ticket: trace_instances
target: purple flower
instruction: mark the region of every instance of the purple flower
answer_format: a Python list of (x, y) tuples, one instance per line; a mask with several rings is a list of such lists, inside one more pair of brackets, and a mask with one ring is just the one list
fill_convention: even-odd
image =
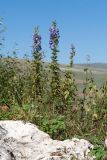
[(34, 34), (33, 37), (33, 52), (38, 52), (42, 49), (41, 46), (41, 37), (38, 33), (38, 30), (36, 29)]
[(50, 33), (50, 39), (49, 44), (51, 49), (55, 48), (53, 47), (56, 46), (57, 46), (59, 42), (59, 36), (60, 38), (59, 31), (59, 30), (56, 25), (56, 22), (53, 22), (52, 27), (49, 29)]

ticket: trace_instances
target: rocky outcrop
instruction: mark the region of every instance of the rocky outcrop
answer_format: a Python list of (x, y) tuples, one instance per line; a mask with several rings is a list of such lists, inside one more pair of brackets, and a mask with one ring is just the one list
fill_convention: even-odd
[(70, 140), (70, 139), (63, 141), (56, 140), (52, 140), (49, 135), (41, 131), (34, 125), (30, 123), (26, 123), (21, 121), (0, 121), (0, 160), (77, 160), (93, 160), (93, 159), (89, 154), (90, 150), (94, 147), (89, 142), (83, 139), (80, 139), (74, 138)]

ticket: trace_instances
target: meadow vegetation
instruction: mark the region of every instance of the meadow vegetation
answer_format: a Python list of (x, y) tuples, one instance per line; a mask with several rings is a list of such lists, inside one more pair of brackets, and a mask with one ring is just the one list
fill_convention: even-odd
[[(72, 71), (73, 65), (73, 59), (76, 53), (75, 48), (72, 44), (69, 55), (70, 57), (70, 63), (68, 67), (71, 69), (63, 71), (63, 75), (58, 63), (58, 56), (57, 58), (59, 52), (58, 47), (60, 37), (58, 28), (56, 22), (53, 22), (49, 30), (50, 34), (50, 42), (49, 42), (51, 53), (51, 62), (47, 69), (44, 64), (42, 47), (41, 40), (42, 40), (38, 28), (35, 29), (33, 39), (33, 44), (32, 59), (25, 58), (21, 60), (17, 57), (17, 53), (14, 50), (13, 55), (9, 56), (4, 56), (1, 50), (0, 63), (0, 120), (4, 120), (8, 119), (15, 120), (20, 120), (29, 121), (39, 126), (40, 129), (50, 134), (53, 139), (61, 139), (61, 140), (74, 137), (79, 137), (84, 138), (88, 140), (95, 145), (97, 149), (92, 152), (100, 157), (97, 158), (101, 160), (102, 153), (106, 151), (102, 148), (105, 138), (107, 134), (107, 81), (98, 89), (92, 73), (87, 65), (84, 69), (84, 78), (83, 87), (81, 93), (78, 89), (76, 81), (74, 72)], [(2, 36), (3, 29), (0, 32), (0, 40)], [(3, 44), (2, 39), (0, 42), (1, 49)], [(2, 27), (2, 23), (0, 23), (0, 27)], [(25, 65), (21, 65), (23, 61)], [(99, 152), (100, 149), (101, 155)]]

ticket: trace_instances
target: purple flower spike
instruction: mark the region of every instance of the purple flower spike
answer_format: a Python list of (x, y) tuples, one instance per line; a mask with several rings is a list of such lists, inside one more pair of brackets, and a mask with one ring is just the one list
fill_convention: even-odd
[(53, 22), (52, 27), (49, 29), (50, 33), (50, 39), (49, 44), (51, 49), (55, 48), (54, 47), (54, 46), (58, 46), (60, 34), (59, 36), (59, 30), (56, 25), (56, 22)]
[(36, 27), (35, 32), (33, 36), (33, 52), (38, 52), (42, 49), (41, 46), (41, 37), (38, 33), (38, 27), (37, 29)]

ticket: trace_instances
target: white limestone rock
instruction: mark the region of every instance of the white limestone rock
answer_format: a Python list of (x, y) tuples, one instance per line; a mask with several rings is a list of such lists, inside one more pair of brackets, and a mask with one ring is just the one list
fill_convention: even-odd
[(105, 140), (105, 146), (107, 149), (107, 137)]
[(0, 121), (0, 160), (75, 160), (72, 158), (74, 158), (78, 160), (93, 160), (93, 157), (89, 156), (89, 153), (90, 151), (93, 147), (94, 146), (87, 141), (83, 139), (80, 139), (74, 138), (70, 140), (70, 139), (63, 141), (56, 140), (52, 140), (49, 135), (41, 131), (34, 125), (30, 123), (26, 123), (21, 121), (11, 121), (7, 120), (9, 121)]

